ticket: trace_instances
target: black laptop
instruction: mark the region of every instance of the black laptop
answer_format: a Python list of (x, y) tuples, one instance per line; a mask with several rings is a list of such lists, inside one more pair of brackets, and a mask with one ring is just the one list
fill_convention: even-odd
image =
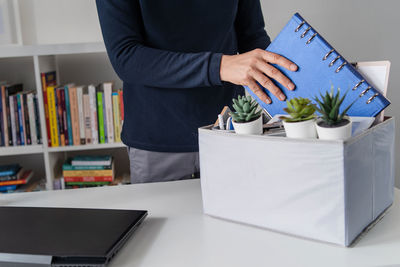
[(72, 266), (106, 266), (127, 240), (147, 215), (147, 211), (127, 210), (92, 209), (52, 208), (17, 207), (0, 207), (0, 266), (4, 267), (11, 266), (61, 266), (65, 267)]

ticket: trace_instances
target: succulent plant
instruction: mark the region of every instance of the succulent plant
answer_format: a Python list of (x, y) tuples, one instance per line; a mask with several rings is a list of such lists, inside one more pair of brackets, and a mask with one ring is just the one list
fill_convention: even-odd
[(298, 97), (300, 98), (295, 98), (286, 101), (288, 107), (283, 110), (288, 113), (290, 117), (281, 116), (280, 119), (284, 120), (286, 122), (297, 122), (309, 120), (315, 118), (314, 112), (315, 114), (316, 109), (315, 105), (311, 103), (311, 100), (304, 98)]
[(249, 122), (258, 119), (261, 115), (261, 110), (257, 112), (258, 104), (258, 103), (249, 96), (245, 97), (240, 95), (239, 94), (238, 99), (233, 99), (233, 108), (234, 108), (236, 112), (230, 112), (230, 114), (233, 120), (238, 123), (245, 122)]
[(340, 88), (337, 89), (337, 93), (334, 95), (334, 88), (332, 84), (331, 93), (326, 92), (325, 96), (320, 92), (321, 100), (317, 97), (314, 98), (319, 107), (316, 107), (317, 111), (322, 115), (321, 119), (328, 125), (331, 126), (339, 124), (344, 118), (344, 117), (355, 101), (348, 106), (339, 114), (340, 107), (347, 94), (347, 92), (340, 98)]

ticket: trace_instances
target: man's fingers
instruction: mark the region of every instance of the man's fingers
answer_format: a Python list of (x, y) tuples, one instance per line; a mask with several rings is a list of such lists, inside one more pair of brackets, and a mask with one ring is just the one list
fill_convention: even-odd
[(297, 65), (292, 62), (284, 57), (275, 53), (267, 51), (263, 51), (263, 59), (267, 61), (268, 62), (279, 65), (291, 71), (295, 71), (298, 69)]
[(271, 102), (271, 100), (268, 96), (259, 86), (254, 80), (250, 80), (247, 85), (256, 95), (260, 100), (268, 104), (272, 103)]
[(271, 79), (270, 79), (261, 72), (257, 71), (253, 71), (252, 75), (257, 82), (264, 87), (274, 95), (280, 100), (282, 101), (286, 99), (286, 97), (278, 87), (273, 83)]
[(267, 63), (260, 61), (260, 62), (257, 67), (268, 76), (274, 79), (285, 87), (290, 90), (294, 90), (295, 89), (295, 85), (283, 74), (278, 69), (271, 65)]

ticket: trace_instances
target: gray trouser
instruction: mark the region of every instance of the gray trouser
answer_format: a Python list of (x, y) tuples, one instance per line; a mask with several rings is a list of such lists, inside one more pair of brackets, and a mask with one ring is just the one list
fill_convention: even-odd
[(129, 147), (128, 150), (130, 162), (131, 179), (131, 183), (142, 183), (157, 182), (179, 180), (188, 179), (198, 177), (199, 169), (199, 156), (198, 152), (178, 153), (157, 152), (147, 151)]

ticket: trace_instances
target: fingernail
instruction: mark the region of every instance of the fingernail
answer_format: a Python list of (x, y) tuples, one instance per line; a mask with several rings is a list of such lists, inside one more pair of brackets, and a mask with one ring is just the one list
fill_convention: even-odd
[(289, 83), (288, 88), (290, 90), (294, 90), (295, 89), (295, 85), (293, 83)]
[(266, 102), (267, 104), (271, 104), (271, 100), (267, 98), (263, 101)]
[(295, 71), (297, 70), (297, 65), (293, 64), (290, 65), (290, 70)]
[(279, 98), (281, 101), (285, 100), (285, 95), (283, 94), (279, 94)]

